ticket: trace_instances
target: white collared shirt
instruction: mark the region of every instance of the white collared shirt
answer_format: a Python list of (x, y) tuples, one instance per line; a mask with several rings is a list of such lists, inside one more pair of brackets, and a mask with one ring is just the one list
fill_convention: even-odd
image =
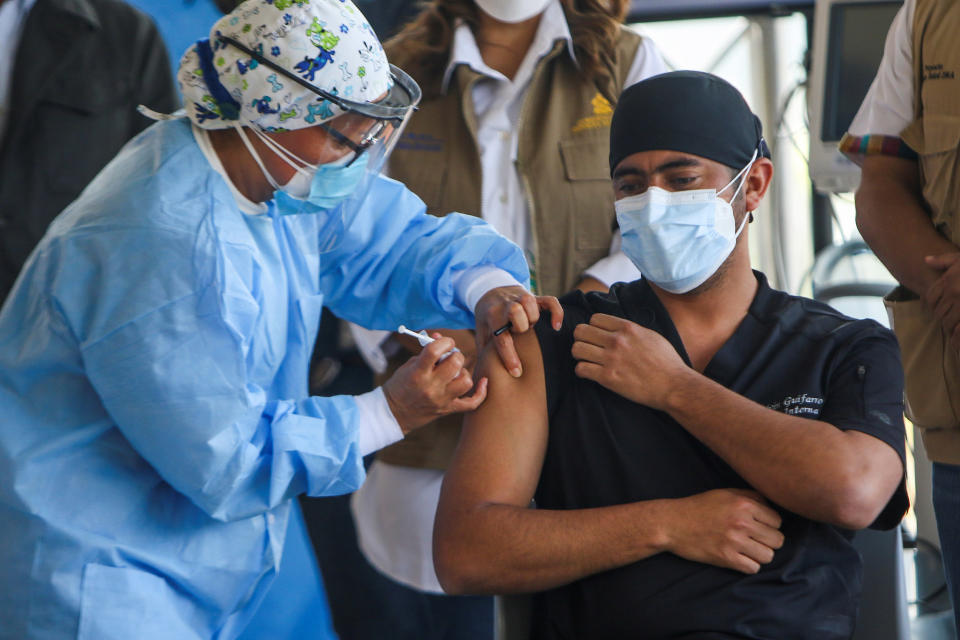
[(10, 92), (16, 55), (25, 21), (36, 0), (7, 0), (0, 2), (0, 141), (4, 132), (12, 99)]

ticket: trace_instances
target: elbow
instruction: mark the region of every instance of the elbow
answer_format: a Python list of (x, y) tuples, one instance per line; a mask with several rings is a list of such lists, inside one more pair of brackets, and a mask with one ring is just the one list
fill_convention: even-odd
[(452, 522), (439, 513), (434, 527), (433, 546), (434, 567), (439, 583), (447, 595), (482, 595), (496, 593), (496, 554), (488, 553), (488, 549), (476, 534), (483, 527)]
[(441, 535), (436, 534), (434, 540), (434, 566), (438, 580), (445, 593), (449, 595), (476, 595), (489, 592), (483, 588), (485, 581), (483, 574), (482, 564), (476, 556), (467, 545), (452, 544), (443, 540)]
[(877, 488), (878, 483), (862, 475), (849, 474), (847, 478), (838, 483), (831, 496), (826, 520), (831, 524), (849, 530), (859, 530), (869, 527), (878, 517), (889, 499), (889, 495), (884, 496)]
[(190, 498), (198, 507), (212, 519), (221, 523), (230, 523), (264, 513), (268, 510), (269, 505), (243, 505), (232, 495), (213, 495), (200, 493)]
[(445, 594), (450, 595), (468, 595), (476, 592), (472, 590), (472, 582), (470, 572), (464, 570), (456, 561), (446, 557), (441, 558), (435, 554), (434, 563), (438, 580)]

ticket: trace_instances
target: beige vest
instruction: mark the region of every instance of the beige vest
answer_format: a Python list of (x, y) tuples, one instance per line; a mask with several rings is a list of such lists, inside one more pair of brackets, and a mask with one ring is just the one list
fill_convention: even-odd
[[(901, 134), (902, 139), (917, 152), (924, 199), (934, 224), (954, 244), (960, 246), (960, 3), (953, 0), (917, 0), (912, 34), (915, 87), (914, 103), (916, 118)], [(901, 287), (886, 300), (892, 312), (893, 326), (900, 343), (906, 380), (906, 415), (922, 430), (925, 447), (930, 460), (960, 465), (960, 363), (939, 323), (914, 294)]]
[[(537, 65), (521, 109), (517, 166), (527, 195), (532, 239), (531, 280), (537, 293), (557, 296), (576, 287), (584, 270), (608, 254), (615, 223), (612, 188), (609, 177), (609, 127), (612, 115), (611, 100), (619, 96), (642, 37), (622, 26), (612, 69), (616, 84), (601, 91), (585, 79), (568, 54), (566, 42), (559, 41)], [(452, 210), (479, 216), (481, 205), (481, 170), (472, 87), (482, 76), (463, 64), (455, 69), (446, 94), (440, 91), (440, 78), (424, 88), (425, 100), (412, 118), (390, 159), (390, 173), (423, 199), (430, 214), (444, 215)], [(408, 435), (406, 439), (379, 453), (379, 460), (403, 466), (445, 469), (458, 440), (462, 415), (445, 417)], [(406, 358), (398, 356), (378, 383), (391, 374)]]

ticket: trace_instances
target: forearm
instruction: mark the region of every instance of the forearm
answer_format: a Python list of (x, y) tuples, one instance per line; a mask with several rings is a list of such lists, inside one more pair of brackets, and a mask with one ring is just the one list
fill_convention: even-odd
[(918, 179), (906, 170), (906, 160), (876, 158), (865, 162), (862, 184), (856, 195), (857, 219), (858, 228), (870, 247), (897, 280), (912, 291), (922, 295), (940, 275), (941, 271), (925, 265), (924, 256), (956, 252), (960, 249), (937, 231), (924, 207)]
[(465, 508), (442, 508), (438, 513), (434, 537), (434, 553), (437, 575), (447, 593), (504, 593), (540, 591), (560, 586), (589, 575), (635, 562), (665, 550), (667, 544), (666, 521), (670, 501), (648, 501), (600, 508), (576, 510), (542, 510), (505, 504), (487, 503)]
[(666, 409), (681, 425), (723, 459), (753, 487), (770, 500), (791, 511), (811, 519), (854, 529), (868, 526), (876, 517), (895, 487), (887, 487), (886, 472), (882, 483), (872, 481), (880, 474), (874, 458), (863, 454), (858, 448), (857, 438), (870, 437), (856, 432), (845, 432), (826, 422), (783, 414), (756, 403), (691, 370), (674, 388)]

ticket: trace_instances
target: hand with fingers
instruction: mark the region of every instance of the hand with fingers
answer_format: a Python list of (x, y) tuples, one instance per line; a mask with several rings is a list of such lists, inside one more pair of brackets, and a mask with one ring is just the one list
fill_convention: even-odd
[(940, 276), (929, 288), (924, 295), (924, 300), (939, 321), (954, 350), (960, 354), (960, 252), (931, 256), (925, 258), (926, 265), (940, 271)]
[[(523, 333), (535, 325), (539, 319), (541, 309), (550, 310), (552, 317), (552, 327), (558, 331), (562, 323), (563, 311), (557, 299), (552, 296), (535, 296), (520, 286), (509, 286), (490, 289), (478, 302), (475, 310), (478, 351), (482, 351), (487, 342), (493, 340), (497, 351), (507, 371), (516, 378), (522, 375), (522, 367), (513, 342), (512, 334)], [(509, 324), (509, 331), (495, 332)]]
[(665, 522), (666, 550), (685, 559), (731, 569), (748, 574), (757, 573), (762, 565), (771, 562), (777, 549), (782, 548), (784, 537), (780, 530), (781, 518), (757, 492), (737, 489), (719, 489), (676, 500)]
[(579, 324), (574, 331), (574, 342), (571, 353), (578, 362), (574, 371), (579, 377), (591, 380), (635, 402), (659, 409), (664, 409), (668, 395), (682, 375), (694, 372), (684, 362), (672, 345), (661, 335), (626, 319), (598, 313), (591, 317), (589, 324)]
[(464, 368), (465, 358), (459, 350), (444, 358), (456, 345), (454, 339), (435, 333), (431, 335), (435, 340), (399, 368), (382, 387), (391, 411), (405, 434), (442, 416), (452, 413), (471, 411), (479, 407), (486, 397), (488, 380), (482, 377), (475, 389), (470, 371)]

